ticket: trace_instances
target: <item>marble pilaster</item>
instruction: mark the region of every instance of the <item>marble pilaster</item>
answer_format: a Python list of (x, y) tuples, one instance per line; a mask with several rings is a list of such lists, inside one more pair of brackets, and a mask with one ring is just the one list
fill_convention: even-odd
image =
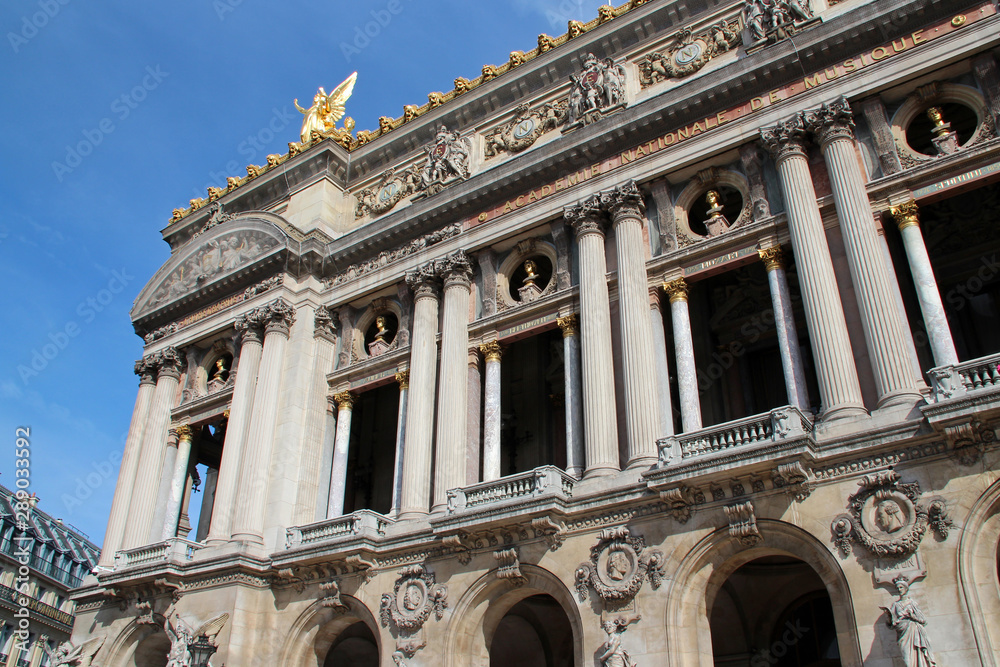
[(906, 254), (936, 366), (953, 365), (959, 363), (954, 343), (933, 270), (919, 224), (919, 211), (915, 201), (911, 200), (890, 209), (902, 237)]
[(896, 404), (911, 404), (922, 399), (903, 340), (909, 335), (902, 323), (891, 293), (886, 265), (880, 251), (867, 194), (857, 155), (853, 131), (853, 114), (845, 98), (841, 98), (804, 114), (805, 126), (816, 135), (827, 166), (853, 281), (856, 288), (869, 355), (872, 363), (880, 407)]
[(177, 439), (176, 455), (170, 477), (169, 494), (165, 507), (164, 520), (161, 526), (161, 535), (158, 541), (166, 540), (176, 536), (185, 493), (188, 486), (190, 458), (192, 446), (192, 431), (189, 425), (185, 424), (176, 427)]
[(759, 256), (764, 263), (767, 274), (786, 390), (789, 403), (804, 411), (809, 411), (809, 400), (803, 365), (782, 251), (779, 245), (770, 248), (759, 250)]
[(557, 319), (557, 324), (562, 331), (564, 352), (565, 410), (566, 432), (566, 472), (578, 479), (583, 476), (585, 469), (584, 424), (581, 376), (580, 350), (577, 319), (575, 313)]
[(334, 518), (344, 515), (345, 498), (348, 470), (348, 462), (353, 406), (355, 397), (350, 391), (343, 391), (332, 396), (337, 408), (336, 431), (328, 507), (327, 518)]
[(401, 496), (403, 477), (403, 466), (405, 451), (407, 407), (409, 392), (409, 370), (403, 370), (396, 373), (395, 378), (399, 388), (399, 401), (397, 423), (395, 456), (393, 470), (392, 516), (398, 515), (401, 504)]
[(592, 196), (580, 204), (564, 209), (564, 217), (576, 232), (579, 255), (581, 346), (584, 417), (584, 438), (586, 454), (586, 476), (608, 475), (619, 470), (618, 449), (609, 295), (607, 280), (604, 227), (606, 222), (597, 196)]
[(483, 481), (491, 481), (501, 478), (501, 362), (502, 350), (498, 341), (492, 341), (479, 347), (485, 358), (485, 387), (484, 410), (483, 449)]
[(793, 251), (797, 259), (797, 269), (818, 380), (821, 403), (821, 418), (829, 420), (866, 414), (842, 305), (824, 228), (820, 215), (804, 146), (805, 129), (801, 115), (796, 115), (778, 124), (761, 130), (762, 141), (775, 159), (787, 212)]
[(663, 287), (669, 298), (675, 349), (682, 428), (684, 433), (700, 429), (702, 425), (700, 400), (688, 303), (688, 286), (683, 277), (664, 282)]

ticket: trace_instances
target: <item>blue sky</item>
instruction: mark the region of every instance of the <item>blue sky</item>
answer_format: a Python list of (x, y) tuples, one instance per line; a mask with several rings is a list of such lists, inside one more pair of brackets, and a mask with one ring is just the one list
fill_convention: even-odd
[(262, 164), (267, 153), (285, 153), (287, 141), (297, 141), (301, 117), (291, 104), (294, 97), (306, 106), (320, 84), (330, 90), (356, 69), (360, 76), (346, 111), (361, 129), (375, 129), (379, 115), (400, 116), (404, 104), (424, 104), (428, 92), (451, 90), (454, 77), (476, 78), (483, 64), (503, 64), (512, 50), (531, 50), (539, 33), (564, 34), (568, 19), (591, 20), (602, 2), (591, 0), (365, 1), (345, 2), (237, 0), (184, 0), (168, 3), (86, 2), (79, 0), (9, 0), (0, 9), (0, 79), (4, 83), (0, 140), (5, 163), (0, 187), (0, 277), (7, 290), (0, 313), (0, 441), (0, 485), (14, 486), (16, 427), (31, 427), (31, 483), (45, 511), (76, 526), (101, 544), (138, 383), (131, 366), (142, 353), (142, 342), (132, 331), (128, 312), (137, 293), (170, 254), (159, 234), (173, 210), (230, 175), (244, 176), (246, 163)]

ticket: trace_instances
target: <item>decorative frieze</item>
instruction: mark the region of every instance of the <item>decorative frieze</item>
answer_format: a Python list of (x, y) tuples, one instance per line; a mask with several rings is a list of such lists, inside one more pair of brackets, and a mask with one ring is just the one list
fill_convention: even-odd
[(575, 587), (581, 601), (586, 601), (591, 587), (604, 603), (622, 604), (633, 599), (647, 578), (654, 590), (659, 588), (665, 575), (663, 553), (655, 549), (646, 550), (644, 538), (632, 534), (626, 525), (603, 529), (598, 544), (591, 548), (590, 562), (581, 563), (575, 571)]
[(568, 111), (568, 100), (555, 104), (547, 103), (533, 109), (526, 104), (521, 104), (516, 107), (513, 118), (503, 125), (495, 128), (485, 135), (484, 157), (488, 160), (505, 153), (518, 153), (533, 145), (541, 136), (557, 128), (566, 122)]
[(916, 551), (927, 528), (929, 519), (927, 508), (917, 503), (920, 490), (918, 482), (903, 483), (896, 472), (890, 469), (862, 477), (859, 483), (860, 489), (849, 498), (849, 514), (841, 515), (834, 519), (832, 529), (835, 541), (845, 555), (849, 554), (851, 541), (856, 542), (874, 557), (904, 557)]
[(628, 104), (625, 97), (626, 75), (624, 65), (609, 58), (602, 61), (589, 52), (584, 58), (582, 71), (577, 75), (571, 75), (571, 89), (567, 104), (566, 124), (561, 132), (565, 133), (599, 120), (614, 112), (625, 108)]
[(416, 253), (426, 248), (458, 235), (462, 231), (461, 223), (454, 223), (436, 231), (421, 236), (403, 245), (391, 250), (380, 252), (376, 257), (361, 263), (350, 265), (343, 271), (330, 278), (324, 280), (325, 286), (329, 287), (343, 284), (374, 271), (382, 268), (391, 263)]
[(711, 59), (736, 47), (742, 43), (739, 22), (722, 20), (694, 36), (690, 28), (684, 28), (675, 35), (674, 42), (666, 51), (652, 53), (637, 62), (640, 73), (640, 86), (644, 88), (667, 79), (685, 77), (695, 73), (704, 67)]

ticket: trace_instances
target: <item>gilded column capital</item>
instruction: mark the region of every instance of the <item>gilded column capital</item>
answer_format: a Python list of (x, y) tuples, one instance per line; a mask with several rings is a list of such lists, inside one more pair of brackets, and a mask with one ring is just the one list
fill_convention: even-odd
[(498, 341), (494, 340), (483, 344), (478, 347), (483, 354), (487, 363), (492, 361), (499, 362), (502, 356), (502, 346)]
[(193, 436), (193, 432), (189, 424), (183, 424), (178, 426), (174, 429), (180, 441), (186, 441), (190, 442)]
[(806, 136), (806, 131), (803, 119), (801, 114), (796, 114), (772, 126), (760, 129), (761, 141), (776, 162), (795, 156), (806, 157), (804, 143)]
[(831, 142), (840, 139), (854, 140), (854, 124), (852, 111), (846, 97), (842, 96), (830, 102), (822, 105), (818, 108), (806, 111), (802, 115), (804, 124), (808, 132), (814, 134), (822, 147)]
[(155, 379), (158, 368), (158, 363), (154, 355), (150, 354), (135, 362), (134, 367), (135, 374), (140, 377), (140, 385), (145, 384), (155, 384)]
[(556, 322), (561, 330), (564, 338), (576, 336), (578, 331), (578, 322), (576, 314), (570, 314), (564, 317), (557, 317)]
[(316, 309), (314, 319), (314, 336), (318, 338), (322, 338), (332, 343), (336, 342), (338, 330), (338, 323), (327, 306), (321, 306)]
[(686, 302), (688, 298), (689, 289), (686, 280), (682, 277), (669, 281), (663, 283), (663, 287), (669, 298), (670, 303), (681, 301)]
[(919, 227), (919, 209), (915, 200), (911, 200), (898, 205), (890, 207), (890, 213), (893, 217), (898, 227), (901, 231), (907, 227), (914, 226)]
[(758, 250), (758, 255), (765, 265), (765, 269), (769, 272), (776, 269), (785, 269), (782, 247), (778, 246), (768, 248)]
[(344, 391), (334, 394), (333, 399), (339, 410), (352, 410), (355, 398), (355, 395), (349, 391)]
[(443, 281), (445, 288), (454, 285), (461, 285), (466, 287), (470, 287), (473, 274), (472, 263), (464, 250), (459, 250), (436, 262), (436, 271)]
[(407, 285), (414, 294), (414, 299), (419, 300), (423, 298), (432, 298), (437, 299), (439, 295), (440, 281), (437, 275), (434, 262), (429, 262), (405, 274), (405, 280)]
[(184, 363), (183, 355), (174, 347), (168, 347), (154, 354), (158, 371), (156, 377), (170, 377), (174, 379), (179, 379), (181, 374)]
[(601, 194), (601, 202), (610, 214), (614, 225), (625, 219), (635, 219), (642, 220), (645, 208), (641, 192), (634, 180), (629, 179), (626, 183), (610, 191)]
[(566, 221), (574, 230), (578, 238), (591, 233), (603, 235), (606, 222), (599, 195), (593, 195), (578, 204), (564, 208), (564, 217)]
[(400, 391), (407, 390), (409, 387), (409, 380), (410, 374), (409, 370), (406, 370), (395, 373), (395, 379), (399, 386)]

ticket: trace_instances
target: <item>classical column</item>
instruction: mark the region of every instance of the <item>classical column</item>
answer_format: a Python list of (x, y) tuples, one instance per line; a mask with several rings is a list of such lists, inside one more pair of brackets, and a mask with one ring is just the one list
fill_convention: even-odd
[(270, 473), (285, 351), (290, 329), (295, 319), (295, 309), (282, 298), (267, 305), (269, 318), (265, 327), (265, 336), (245, 451), (240, 467), (240, 477), (231, 540), (263, 543), (264, 511), (269, 487), (268, 478)]
[(168, 432), (158, 477), (159, 485), (148, 539), (148, 543), (155, 543), (163, 541), (163, 529), (166, 519), (167, 506), (169, 501), (178, 449), (179, 434), (176, 430), (171, 428)]
[(332, 518), (342, 516), (344, 511), (350, 438), (353, 406), (355, 395), (348, 391), (343, 391), (332, 396), (337, 408), (336, 431), (327, 518)]
[(192, 431), (189, 425), (185, 424), (179, 426), (175, 429), (178, 437), (177, 452), (170, 478), (169, 493), (165, 507), (164, 522), (160, 528), (161, 532), (160, 539), (166, 540), (176, 536), (181, 511), (181, 507), (187, 486), (192, 440)]
[(630, 180), (625, 184), (601, 196), (607, 205), (615, 232), (618, 270), (618, 289), (628, 460), (627, 467), (648, 467), (657, 461), (658, 409), (656, 394), (655, 365), (652, 361), (653, 332), (648, 313), (648, 284), (645, 266), (646, 250), (643, 235), (644, 206), (641, 195), (634, 181)]
[(681, 415), (683, 432), (690, 432), (702, 428), (702, 420), (693, 342), (688, 305), (688, 287), (685, 278), (681, 277), (664, 283), (663, 287), (669, 298), (674, 341)]
[(253, 406), (254, 396), (262, 356), (263, 324), (266, 320), (267, 310), (265, 305), (236, 318), (235, 327), (240, 340), (240, 351), (236, 375), (216, 487), (216, 496), (209, 533), (206, 542), (213, 544), (220, 544), (229, 540), (236, 503), (236, 499), (243, 459), (243, 450), (247, 437)]
[(586, 476), (608, 475), (619, 470), (618, 447), (609, 298), (603, 226), (605, 222), (598, 197), (592, 196), (582, 203), (564, 209), (564, 216), (577, 234), (580, 267), (579, 274), (583, 399), (585, 428)]
[(467, 384), (468, 410), (466, 445), (466, 464), (465, 481), (466, 485), (478, 483), (481, 479), (480, 474), (482, 440), (482, 425), (483, 382), (480, 364), (480, 355), (479, 350), (474, 343), (468, 352)]
[(132, 501), (133, 487), (141, 455), (141, 445), (155, 388), (155, 377), (157, 370), (155, 355), (147, 355), (142, 359), (135, 362), (134, 370), (140, 379), (136, 400), (124, 449), (99, 566), (105, 568), (113, 566), (115, 553), (121, 549), (127, 517)]
[(303, 480), (299, 482), (297, 503), (299, 510), (296, 515), (307, 521), (313, 518), (324, 519), (327, 515), (333, 455), (334, 434), (326, 431), (336, 421), (328, 417), (329, 408), (327, 375), (332, 371), (338, 337), (338, 323), (333, 316), (336, 312), (325, 306), (319, 306), (314, 313), (315, 363), (311, 370), (304, 435), (302, 464)]
[(437, 431), (433, 501), (432, 511), (444, 511), (447, 505), (447, 490), (465, 486), (467, 422), (467, 384), (468, 324), (472, 270), (470, 260), (463, 251), (458, 251), (438, 263), (438, 271), (443, 280), (443, 303), (440, 374), (440, 384), (438, 388)]
[(891, 207), (890, 211), (900, 231), (921, 310), (936, 366), (953, 365), (959, 363), (951, 332), (931, 264), (920, 228), (918, 208), (915, 201), (911, 200), (897, 206)]
[(139, 462), (131, 497), (122, 548), (127, 549), (148, 544), (159, 484), (170, 413), (176, 403), (178, 385), (181, 371), (182, 357), (175, 348), (170, 347), (156, 354), (158, 372), (156, 384), (149, 408), (149, 414), (143, 434)]
[(660, 302), (660, 289), (652, 288), (648, 292), (649, 296), (650, 318), (652, 334), (652, 350), (655, 366), (656, 385), (658, 413), (659, 436), (674, 435), (674, 426), (669, 376), (669, 368), (664, 325)]
[(498, 341), (492, 341), (479, 347), (485, 358), (485, 389), (484, 412), (483, 447), (483, 481), (491, 481), (501, 478), (501, 360), (502, 350)]
[(583, 403), (581, 392), (581, 376), (580, 349), (576, 314), (570, 314), (564, 317), (557, 317), (557, 324), (562, 331), (564, 348), (565, 410), (566, 432), (566, 472), (578, 479), (584, 474), (585, 466)]
[(410, 356), (410, 390), (406, 419), (406, 444), (403, 454), (403, 473), (400, 514), (401, 519), (419, 518), (427, 514), (429, 508), (436, 378), (438, 312), (440, 283), (434, 271), (433, 263), (429, 263), (406, 275), (406, 282), (414, 293), (414, 314)]
[(199, 520), (195, 536), (196, 542), (201, 542), (205, 540), (209, 532), (214, 506), (218, 477), (218, 470), (215, 468), (207, 468), (206, 475), (203, 486), (203, 492), (199, 516)]
[(407, 406), (409, 391), (409, 370), (403, 370), (394, 375), (399, 388), (399, 400), (397, 422), (396, 445), (393, 472), (392, 511), (393, 516), (398, 516), (401, 504), (401, 495), (403, 475), (403, 465), (405, 449)]
[(804, 113), (806, 127), (816, 135), (827, 166), (853, 281), (858, 298), (867, 345), (875, 377), (879, 407), (896, 404), (912, 404), (922, 399), (905, 343), (909, 333), (903, 325), (891, 291), (886, 264), (882, 256), (855, 144), (853, 130), (853, 115), (846, 98), (842, 97), (835, 101)]
[(780, 245), (759, 250), (759, 255), (765, 266), (768, 278), (784, 378), (788, 400), (790, 404), (804, 411), (810, 408), (802, 360), (782, 252)]
[(760, 130), (762, 141), (775, 159), (784, 198), (793, 251), (797, 259), (797, 269), (818, 380), (823, 419), (832, 419), (865, 414), (864, 406), (845, 319), (825, 232), (818, 208), (803, 141), (805, 132), (802, 116), (798, 114), (774, 126)]

